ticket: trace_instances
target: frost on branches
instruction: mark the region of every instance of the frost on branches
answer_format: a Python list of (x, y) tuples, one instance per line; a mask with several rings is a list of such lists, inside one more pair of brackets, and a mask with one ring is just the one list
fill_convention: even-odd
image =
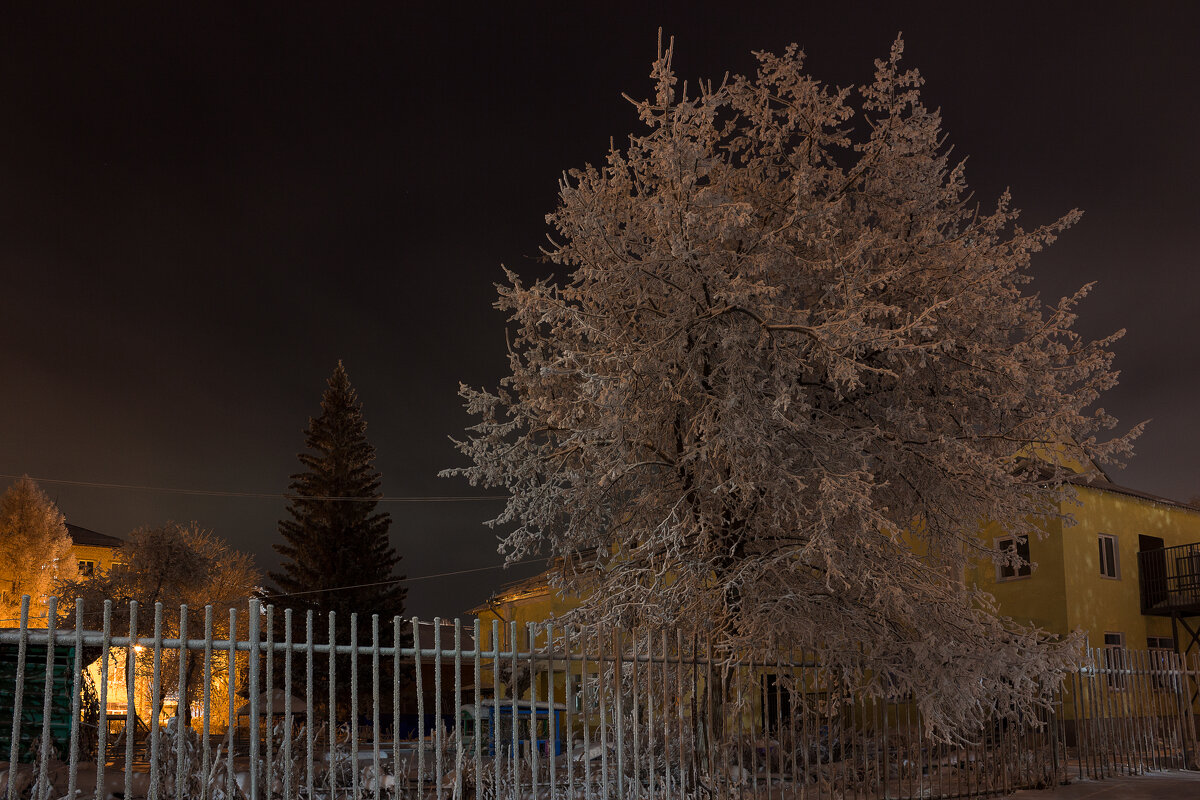
[(1089, 288), (1049, 306), (1027, 291), (1030, 259), (1080, 216), (1076, 211), (1033, 231), (1021, 228), (1006, 193), (989, 214), (970, 206), (963, 164), (950, 161), (938, 113), (921, 105), (918, 72), (900, 67), (901, 41), (858, 93), (825, 85), (805, 73), (801, 50), (758, 54), (758, 74), (692, 90), (672, 72), (670, 48), (653, 64), (654, 98), (633, 103), (644, 129), (608, 154), (605, 165), (570, 171), (562, 179), (548, 258), (565, 269), (560, 279), (525, 285), (510, 271), (498, 302), (514, 326), (509, 375), (496, 393), (462, 387), (467, 408), (481, 419), (458, 446), (474, 465), (446, 472), (512, 492), (495, 525), (514, 525), (501, 547), (511, 561), (539, 552), (568, 557), (577, 566), (556, 578), (561, 589), (585, 597), (584, 620), (712, 628), (729, 659), (760, 652), (773, 639), (816, 652), (822, 664), (870, 692), (914, 693), (928, 720), (947, 735), (968, 733), (993, 709), (1030, 712), (1076, 653), (1077, 641), (1058, 642), (999, 616), (989, 595), (962, 581), (966, 567), (981, 557), (1012, 564), (1017, 555), (995, 551), (980, 533), (987, 519), (1016, 536), (1037, 536), (1071, 496), (1068, 463), (1108, 463), (1127, 454), (1134, 434), (1098, 439), (1116, 420), (1092, 404), (1115, 380), (1108, 340), (1087, 342), (1072, 331), (1075, 306)]

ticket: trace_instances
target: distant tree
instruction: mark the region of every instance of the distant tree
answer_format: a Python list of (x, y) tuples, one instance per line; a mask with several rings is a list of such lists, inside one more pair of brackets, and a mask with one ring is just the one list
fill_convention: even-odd
[(31, 478), (23, 475), (0, 498), (0, 615), (9, 627), (15, 627), (19, 618), (22, 595), (31, 595), (31, 615), (45, 615), (45, 598), (52, 592), (55, 579), (75, 577), (78, 573), (72, 550), (72, 543), (61, 512)]
[[(229, 609), (239, 610), (239, 630), (244, 633), (248, 600), (253, 597), (262, 579), (250, 555), (233, 549), (222, 539), (194, 523), (184, 526), (170, 521), (163, 525), (140, 528), (132, 532), (116, 554), (113, 566), (103, 574), (59, 582), (56, 589), (62, 601), (61, 609), (68, 620), (74, 609), (74, 599), (81, 598), (85, 612), (94, 614), (102, 609), (105, 600), (113, 600), (113, 634), (122, 635), (129, 629), (131, 601), (138, 601), (137, 632), (139, 636), (153, 636), (156, 603), (163, 603), (163, 632), (166, 637), (177, 637), (181, 631), (181, 606), (188, 605), (187, 637), (202, 638), (205, 628), (205, 606), (212, 606), (213, 632), (217, 639), (229, 637)], [(178, 713), (187, 722), (191, 702), (199, 697), (203, 679), (202, 652), (189, 650), (186, 661), (186, 697), (181, 699)], [(170, 688), (178, 686), (178, 653), (166, 650), (163, 655), (163, 686)], [(216, 657), (211, 662), (216, 683), (226, 680), (226, 660)], [(147, 652), (137, 662), (138, 673), (149, 675), (153, 665)]]
[(1076, 650), (997, 614), (993, 599), (961, 578), (975, 559), (1017, 560), (980, 535), (985, 519), (1016, 536), (1037, 536), (1071, 496), (1070, 465), (1108, 462), (1126, 455), (1136, 431), (1107, 440), (1098, 434), (1116, 421), (1093, 403), (1116, 379), (1108, 340), (1086, 341), (1073, 331), (1076, 305), (1087, 290), (1048, 305), (1027, 291), (1029, 259), (1079, 216), (1075, 211), (1044, 227), (1021, 229), (1006, 193), (991, 214), (972, 206), (961, 163), (951, 163), (938, 113), (921, 104), (918, 72), (900, 67), (900, 40), (857, 94), (813, 79), (795, 45), (780, 55), (759, 52), (756, 75), (680, 87), (667, 49), (653, 65), (654, 97), (632, 103), (645, 130), (618, 141), (603, 165), (569, 171), (562, 180), (547, 257), (567, 271), (527, 287), (510, 271), (497, 303), (515, 326), (507, 375), (496, 392), (461, 388), (469, 412), (481, 418), (458, 448), (474, 463), (454, 471), (477, 485), (505, 487), (512, 497), (494, 524), (513, 526), (501, 546), (511, 562), (538, 551), (573, 558), (582, 568), (558, 572), (557, 585), (584, 598), (580, 617), (622, 624), (705, 625), (731, 660), (759, 652), (773, 639), (817, 654), (825, 668), (878, 694), (914, 693), (928, 721), (943, 731), (968, 731), (995, 707), (1027, 712), (1045, 699), (1038, 687), (1056, 685)]
[[(320, 415), (310, 420), (305, 435), (307, 451), (297, 456), (305, 470), (292, 476), (287, 518), (278, 523), (284, 542), (274, 548), (285, 559), (280, 570), (269, 575), (280, 591), (270, 602), (295, 609), (300, 614), (310, 610), (319, 615), (336, 612), (340, 641), (347, 643), (350, 613), (357, 613), (359, 642), (369, 645), (372, 613), (381, 616), (381, 632), (390, 630), (392, 617), (404, 615), (406, 591), (395, 571), (401, 559), (388, 540), (390, 514), (376, 511), (382, 478), (374, 469), (375, 450), (367, 441), (362, 406), (340, 360), (323, 395)], [(317, 629), (324, 636), (328, 626), (321, 621)]]

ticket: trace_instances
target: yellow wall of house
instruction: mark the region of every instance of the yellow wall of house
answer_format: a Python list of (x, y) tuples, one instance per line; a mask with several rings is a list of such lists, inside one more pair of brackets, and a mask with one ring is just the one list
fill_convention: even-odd
[(98, 572), (107, 572), (115, 562), (116, 548), (72, 544), (72, 551), (76, 561), (89, 561), (95, 564)]
[[(1078, 488), (1078, 503), (1063, 508), (1076, 520), (1075, 526), (1056, 522), (1047, 526), (1048, 536), (1030, 540), (1030, 559), (1036, 566), (1031, 576), (998, 580), (996, 566), (985, 561), (975, 567), (975, 578), (981, 587), (995, 595), (1002, 612), (1020, 622), (1034, 624), (1053, 633), (1067, 634), (1079, 628), (1087, 634), (1089, 647), (1104, 647), (1104, 632), (1124, 633), (1126, 648), (1146, 649), (1148, 636), (1171, 636), (1170, 619), (1141, 615), (1137, 559), (1139, 534), (1161, 537), (1167, 547), (1200, 541), (1200, 512), (1091, 487)], [(1115, 535), (1118, 545), (1119, 579), (1100, 575), (1099, 534)], [(985, 534), (992, 543), (1002, 534), (993, 526)]]
[(517, 638), (518, 650), (528, 646), (528, 623), (535, 623), (538, 627), (535, 631), (535, 644), (544, 643), (544, 623), (577, 607), (580, 601), (575, 598), (562, 598), (553, 589), (543, 588), (509, 598), (502, 598), (489, 608), (479, 612), (482, 645), (485, 650), (492, 649), (492, 638), (493, 622), (499, 622), (501, 650), (507, 649), (512, 645), (511, 623), (517, 622)]
[[(1148, 636), (1171, 636), (1171, 626), (1169, 618), (1141, 615), (1137, 556), (1139, 534), (1162, 537), (1166, 548), (1200, 541), (1200, 510), (1191, 510), (1126, 495), (1085, 487), (1079, 490), (1080, 506), (1066, 509), (1076, 519), (1076, 525), (1065, 528), (1062, 537), (1066, 568), (1065, 592), (1069, 600), (1068, 627), (1086, 630), (1090, 647), (1103, 647), (1105, 632), (1119, 632), (1125, 635), (1125, 646), (1131, 649), (1145, 649)], [(1100, 533), (1116, 536), (1119, 550), (1119, 579), (1112, 579), (1100, 575), (1099, 538)]]
[[(1046, 526), (1047, 535), (1043, 537), (1031, 537), (1029, 543), (1029, 557), (1034, 566), (1030, 575), (1005, 579), (1001, 579), (996, 565), (989, 560), (981, 561), (974, 567), (972, 579), (982, 588), (992, 594), (1000, 604), (1001, 612), (1022, 624), (1031, 624), (1048, 631), (1064, 634), (1070, 631), (1067, 595), (1063, 591), (1066, 567), (1060, 523), (1052, 522)], [(1005, 535), (999, 525), (989, 524), (981, 536), (990, 547)]]

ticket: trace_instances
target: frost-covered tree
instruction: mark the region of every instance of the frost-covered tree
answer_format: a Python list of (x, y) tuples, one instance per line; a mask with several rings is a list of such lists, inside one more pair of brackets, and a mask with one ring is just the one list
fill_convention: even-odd
[(1115, 380), (1108, 339), (1087, 342), (1074, 333), (1075, 307), (1089, 287), (1050, 305), (1028, 290), (1030, 258), (1079, 217), (1077, 211), (1030, 231), (1019, 226), (1007, 192), (988, 214), (971, 205), (962, 162), (952, 162), (938, 113), (921, 104), (919, 73), (901, 67), (899, 39), (870, 82), (856, 91), (828, 86), (806, 73), (800, 49), (757, 54), (757, 73), (690, 87), (673, 73), (670, 47), (653, 64), (654, 97), (632, 103), (644, 128), (610, 150), (605, 163), (565, 173), (546, 257), (564, 270), (553, 279), (525, 285), (510, 271), (497, 300), (514, 327), (508, 375), (496, 392), (461, 388), (469, 412), (481, 418), (458, 447), (474, 464), (446, 472), (512, 493), (496, 524), (514, 526), (501, 545), (510, 561), (538, 552), (570, 557), (580, 568), (557, 573), (561, 589), (583, 595), (585, 620), (711, 627), (728, 658), (751, 654), (773, 640), (816, 652), (824, 666), (873, 692), (914, 692), (928, 720), (950, 733), (969, 730), (993, 707), (1026, 711), (1039, 701), (1037, 683), (1058, 677), (1074, 649), (998, 615), (991, 597), (961, 580), (967, 566), (979, 557), (1012, 562), (979, 534), (988, 519), (1017, 536), (1037, 536), (1070, 497), (1069, 465), (1103, 463), (1126, 455), (1134, 433), (1103, 439), (1116, 421), (1093, 403)]
[(19, 618), (22, 595), (29, 594), (32, 600), (31, 616), (45, 615), (45, 599), (52, 591), (54, 580), (61, 578), (71, 578), (77, 576), (77, 564), (72, 554), (72, 543), (62, 514), (50, 498), (41, 490), (33, 479), (25, 475), (10, 486), (0, 498), (0, 618), (7, 620), (3, 625), (15, 627)]
[(382, 478), (374, 468), (375, 451), (367, 439), (362, 406), (341, 361), (330, 378), (321, 403), (321, 414), (310, 421), (306, 434), (307, 451), (298, 456), (306, 471), (291, 476), (289, 517), (278, 524), (285, 543), (275, 545), (275, 550), (286, 559), (281, 570), (270, 575), (286, 597), (280, 599), (286, 604), (323, 613), (332, 610), (343, 618), (356, 611), (368, 626), (371, 613), (377, 613), (385, 620), (403, 614), (406, 591), (395, 572), (401, 558), (388, 540), (390, 514), (376, 511)]
[[(246, 608), (261, 579), (251, 555), (235, 550), (222, 539), (193, 523), (186, 526), (170, 522), (134, 530), (117, 552), (112, 568), (102, 574), (59, 582), (56, 588), (65, 622), (73, 617), (75, 598), (83, 599), (84, 610), (94, 617), (106, 600), (113, 600), (112, 627), (114, 635), (125, 635), (130, 623), (131, 601), (138, 601), (137, 633), (148, 638), (154, 633), (156, 603), (163, 603), (163, 632), (166, 637), (177, 637), (181, 630), (181, 605), (188, 605), (187, 633), (189, 638), (202, 638), (205, 630), (205, 606), (212, 605), (213, 637), (226, 639), (229, 633), (229, 609), (239, 609), (241, 632), (245, 633)], [(192, 701), (198, 700), (203, 682), (203, 652), (189, 650), (186, 659), (185, 701), (177, 705), (186, 723)], [(164, 651), (162, 685), (173, 688), (178, 686), (179, 666), (177, 651)], [(150, 682), (153, 666), (148, 650), (137, 662), (137, 670)], [(213, 659), (210, 667), (218, 684), (225, 680), (226, 661)], [(225, 705), (214, 700), (212, 706), (219, 714)]]

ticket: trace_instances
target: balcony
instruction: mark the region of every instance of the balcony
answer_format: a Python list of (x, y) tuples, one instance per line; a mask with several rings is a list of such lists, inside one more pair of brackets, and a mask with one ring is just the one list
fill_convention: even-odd
[(1161, 616), (1200, 616), (1200, 542), (1183, 545), (1139, 552), (1138, 559), (1142, 614)]

